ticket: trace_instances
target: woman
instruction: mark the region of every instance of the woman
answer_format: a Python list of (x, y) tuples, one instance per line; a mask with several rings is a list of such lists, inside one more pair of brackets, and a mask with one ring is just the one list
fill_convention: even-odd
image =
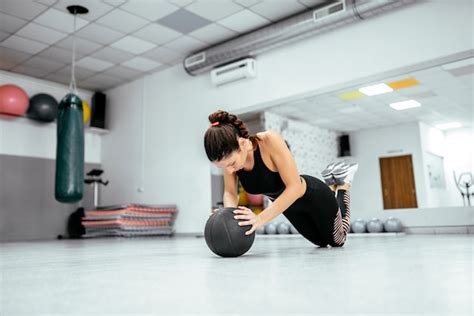
[[(234, 115), (224, 111), (217, 111), (208, 116), (211, 124), (205, 134), (204, 141), (205, 150), (209, 160), (224, 170), (224, 192), (223, 199), (224, 207), (238, 207), (235, 217), (241, 226), (252, 225), (246, 234), (250, 234), (282, 213), (304, 237), (313, 243), (321, 247), (331, 246), (338, 247), (343, 245), (350, 227), (349, 191), (354, 174), (358, 168), (357, 164), (347, 165), (342, 163), (329, 165), (322, 173), (326, 183), (307, 175), (299, 175), (296, 164), (285, 142), (279, 134), (273, 131), (267, 131), (251, 136), (244, 123)], [(274, 202), (257, 216), (249, 208), (238, 206), (237, 181), (239, 181), (245, 190), (252, 194), (264, 194)]]

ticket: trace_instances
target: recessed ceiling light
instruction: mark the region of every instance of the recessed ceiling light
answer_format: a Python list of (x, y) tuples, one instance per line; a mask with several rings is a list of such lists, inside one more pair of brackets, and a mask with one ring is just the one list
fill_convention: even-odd
[(383, 83), (379, 84), (360, 88), (359, 91), (368, 96), (372, 96), (386, 93), (394, 91), (393, 90), (393, 89), (387, 85)]
[(360, 97), (364, 97), (365, 95), (359, 91), (356, 90), (356, 91), (345, 92), (337, 95), (337, 96), (340, 100), (347, 101), (348, 101), (360, 98)]
[(443, 130), (457, 128), (462, 127), (462, 124), (458, 122), (450, 122), (448, 123), (444, 123), (435, 125), (437, 129), (438, 128)]
[(420, 103), (414, 100), (407, 100), (405, 101), (391, 103), (390, 106), (391, 107), (396, 110), (403, 110), (411, 108), (420, 107), (421, 105)]
[(387, 85), (393, 89), (395, 90), (405, 88), (414, 86), (419, 84), (419, 82), (414, 78), (410, 78), (406, 79), (397, 81), (389, 82)]

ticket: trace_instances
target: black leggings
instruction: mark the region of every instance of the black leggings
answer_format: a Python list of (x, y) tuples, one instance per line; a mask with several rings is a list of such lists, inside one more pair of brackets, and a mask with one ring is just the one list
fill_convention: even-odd
[(306, 175), (301, 176), (306, 180), (307, 188), (305, 194), (294, 203), (283, 213), (298, 231), (307, 239), (313, 243), (321, 247), (325, 247), (329, 245), (333, 247), (339, 247), (343, 246), (350, 228), (350, 210), (349, 206), (350, 200), (349, 192), (345, 190), (338, 190), (336, 199), (335, 193), (323, 182), (316, 178)]

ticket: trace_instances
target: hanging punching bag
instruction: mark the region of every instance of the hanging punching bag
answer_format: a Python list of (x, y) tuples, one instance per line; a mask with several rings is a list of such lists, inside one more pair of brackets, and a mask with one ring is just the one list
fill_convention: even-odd
[(82, 100), (75, 94), (69, 93), (60, 101), (57, 122), (57, 139), (56, 168), (55, 197), (57, 201), (65, 203), (73, 203), (81, 200), (83, 195), (84, 169), (84, 134), (83, 115)]

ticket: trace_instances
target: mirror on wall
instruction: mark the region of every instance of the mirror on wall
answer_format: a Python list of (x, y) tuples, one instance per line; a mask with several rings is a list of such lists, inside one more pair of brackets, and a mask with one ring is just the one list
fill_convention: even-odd
[[(472, 185), (474, 139), (473, 132), (473, 118), (474, 58), (467, 58), (388, 76), (376, 81), (352, 83), (334, 91), (282, 101), (259, 111), (240, 114), (244, 121), (249, 122), (254, 131), (273, 129), (279, 131), (288, 142), (297, 161), (300, 173), (310, 174), (320, 177), (319, 173), (331, 160), (350, 160), (359, 162), (360, 166), (353, 189), (357, 207), (389, 209), (442, 207), (474, 205), (474, 189)], [(360, 196), (371, 196), (366, 200)]]

